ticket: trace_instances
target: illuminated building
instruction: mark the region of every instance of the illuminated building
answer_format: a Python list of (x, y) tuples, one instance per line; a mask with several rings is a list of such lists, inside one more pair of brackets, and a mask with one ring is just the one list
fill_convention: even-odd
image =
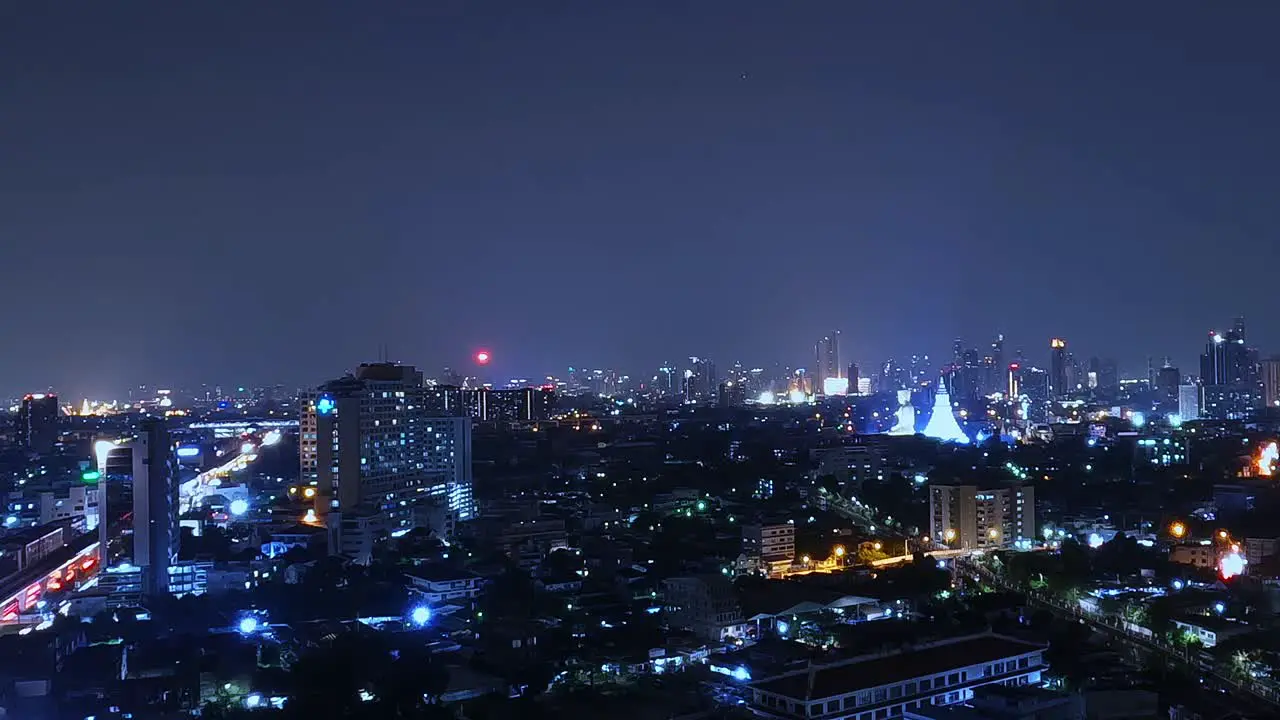
[(720, 383), (718, 390), (718, 406), (723, 408), (738, 407), (743, 407), (746, 403), (746, 387), (744, 383), (730, 380)]
[(58, 435), (58, 416), (59, 412), (57, 396), (52, 394), (37, 393), (27, 395), (22, 399), (16, 423), (16, 431), (18, 444), (27, 451), (39, 454), (52, 454)]
[(1065, 396), (1070, 392), (1069, 365), (1065, 340), (1058, 338), (1053, 338), (1050, 342), (1050, 397), (1055, 399)]
[(1006, 397), (1011, 400), (1015, 400), (1020, 397), (1020, 367), (1018, 363), (1013, 363), (1008, 366), (1006, 381)]
[(813, 370), (814, 382), (813, 393), (825, 392), (827, 380), (841, 378), (843, 370), (840, 365), (840, 353), (839, 349), (840, 337), (840, 331), (836, 330), (818, 341), (815, 346), (815, 365)]
[(1260, 362), (1263, 391), (1264, 406), (1270, 408), (1280, 408), (1280, 357), (1272, 357)]
[(1263, 400), (1250, 352), (1246, 345), (1243, 318), (1237, 318), (1233, 324), (1233, 328), (1225, 334), (1211, 331), (1204, 352), (1200, 357), (1203, 393), (1202, 416), (1214, 419), (1244, 419), (1253, 415)]
[(1178, 415), (1182, 422), (1199, 419), (1201, 412), (1201, 401), (1200, 386), (1193, 383), (1180, 385), (1178, 389)]
[[(315, 509), (319, 521), (331, 528), (331, 549), (366, 546), (359, 537), (375, 532), (378, 521), (389, 531), (415, 526), (417, 505), (443, 505), (461, 521), (473, 517), (470, 416), (432, 417), (438, 407), (433, 401), (443, 397), (440, 387), (424, 387), (421, 373), (413, 367), (388, 363), (362, 364), (355, 374), (330, 382), (301, 398), (300, 457), (302, 483), (316, 486)], [(344, 540), (341, 535), (347, 528), (358, 535)]]
[(170, 570), (177, 560), (179, 538), (177, 462), (164, 420), (154, 419), (144, 422), (140, 434), (130, 446), (132, 450), (133, 480), (133, 565), (141, 569), (144, 596), (159, 595), (169, 591)]
[(978, 549), (1010, 546), (1020, 540), (1035, 540), (1035, 495), (1032, 486), (1016, 485), (988, 489), (975, 485), (939, 485), (930, 485), (930, 535), (934, 542), (942, 543), (958, 549)]
[(954, 416), (949, 394), (944, 380), (940, 377), (936, 383), (933, 411), (923, 432), (926, 436), (946, 442), (954, 442), (966, 445), (970, 440), (960, 427)]

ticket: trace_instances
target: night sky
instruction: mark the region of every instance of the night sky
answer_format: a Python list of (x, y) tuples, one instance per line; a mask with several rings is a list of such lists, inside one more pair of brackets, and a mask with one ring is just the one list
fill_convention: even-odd
[(841, 327), (845, 357), (870, 367), (892, 354), (948, 354), (953, 336), (983, 345), (996, 331), (1043, 363), (1050, 335), (1065, 336), (1078, 356), (1116, 356), (1127, 375), (1168, 353), (1189, 374), (1208, 330), (1243, 312), (1263, 354), (1280, 350), (1274, 279), (1280, 252), (1280, 107), (1279, 2), (902, 2), (412, 1), (10, 2), (0, 13), (0, 258), (9, 310), (0, 315), (0, 393), (53, 387), (73, 396), (113, 393), (135, 383), (315, 383), (389, 348), (391, 357), (437, 371), (483, 346), (495, 351), (494, 374), (540, 375), (577, 364), (651, 374), (659, 361), (706, 354), (722, 365), (810, 364), (816, 337)]

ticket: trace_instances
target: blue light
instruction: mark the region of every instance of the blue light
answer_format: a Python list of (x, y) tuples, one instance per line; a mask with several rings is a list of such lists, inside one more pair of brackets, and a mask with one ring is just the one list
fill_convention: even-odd
[(1140, 412), (1133, 412), (1130, 417), (1130, 421), (1135, 428), (1142, 428), (1146, 423), (1145, 414)]
[(249, 510), (249, 505), (247, 501), (243, 499), (234, 499), (229, 505), (229, 509), (232, 515), (239, 516), (243, 515)]
[(425, 625), (430, 621), (431, 615), (430, 609), (424, 606), (420, 606), (413, 609), (411, 613), (411, 620), (413, 624), (420, 627)]
[(326, 394), (320, 396), (316, 402), (316, 410), (319, 415), (331, 415), (337, 405), (331, 395)]
[(7, 516), (4, 521), (4, 525), (7, 527), (12, 527), (18, 523), (18, 518), (15, 516)]
[(1222, 602), (1217, 602), (1214, 606), (1214, 610), (1219, 614), (1223, 614), (1225, 611), (1225, 604)]
[(247, 635), (252, 635), (259, 629), (259, 622), (257, 618), (253, 616), (246, 616), (239, 621), (238, 628), (241, 633)]
[(785, 621), (777, 621), (776, 626), (777, 632), (781, 635), (786, 635), (789, 630), (789, 624)]
[(200, 455), (200, 448), (196, 446), (182, 446), (176, 449), (177, 456), (181, 458), (191, 458)]
[(732, 671), (731, 676), (733, 679), (741, 682), (745, 682), (751, 680), (751, 674), (744, 666), (739, 666)]
[(1172, 584), (1173, 589), (1176, 591), (1181, 591), (1184, 587), (1184, 582), (1180, 579), (1175, 579)]

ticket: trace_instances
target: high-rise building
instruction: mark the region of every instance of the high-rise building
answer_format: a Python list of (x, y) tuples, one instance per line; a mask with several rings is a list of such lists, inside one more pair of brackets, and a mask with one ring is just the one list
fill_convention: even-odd
[(179, 537), (177, 459), (164, 421), (152, 418), (143, 424), (139, 435), (132, 444), (132, 461), (133, 565), (142, 570), (143, 595), (160, 595), (170, 591), (170, 569), (177, 561)]
[(1182, 379), (1179, 369), (1170, 365), (1166, 359), (1164, 366), (1156, 372), (1156, 394), (1159, 401), (1171, 407), (1178, 401), (1178, 394)]
[(315, 513), (323, 519), (334, 513), (340, 515), (327, 524), (331, 531), (331, 550), (350, 544), (334, 536), (335, 530), (353, 526), (355, 516), (361, 528), (381, 523), (389, 532), (414, 526), (421, 506), (445, 507), (461, 521), (474, 516), (471, 483), (471, 417), (464, 415), (439, 417), (438, 387), (424, 387), (421, 373), (413, 367), (388, 363), (362, 364), (353, 375), (329, 382), (300, 400), (300, 457), (302, 482), (317, 486)]
[(1022, 485), (993, 488), (986, 488), (976, 485), (932, 485), (930, 489), (930, 529), (932, 541), (956, 548), (967, 549), (991, 548), (1008, 546), (1020, 540), (1036, 540), (1034, 488)]
[(840, 364), (840, 353), (839, 349), (840, 337), (840, 331), (836, 330), (816, 342), (815, 350), (815, 365), (813, 371), (815, 393), (823, 393), (828, 379), (841, 378), (843, 373), (843, 369)]
[(1225, 335), (1211, 330), (1205, 350), (1200, 359), (1203, 390), (1203, 416), (1216, 419), (1243, 419), (1252, 415), (1263, 401), (1255, 365), (1251, 358), (1252, 353), (1246, 344), (1243, 318), (1236, 318), (1231, 329)]
[(1068, 394), (1071, 389), (1069, 385), (1069, 366), (1066, 341), (1059, 338), (1053, 338), (1050, 342), (1050, 394), (1052, 398), (1059, 398)]
[(1264, 405), (1268, 408), (1275, 408), (1280, 407), (1280, 357), (1273, 357), (1260, 361), (1261, 377), (1263, 387)]
[(41, 454), (52, 454), (58, 435), (58, 402), (57, 395), (42, 393), (24, 395), (18, 414), (16, 428), (17, 439), (21, 447), (30, 452)]
[(860, 393), (864, 392), (861, 388), (861, 383), (860, 370), (857, 363), (851, 363), (848, 367), (847, 371), (848, 389), (849, 393)]
[(1201, 415), (1201, 390), (1199, 385), (1192, 383), (1180, 385), (1178, 389), (1178, 416), (1182, 421), (1197, 420)]

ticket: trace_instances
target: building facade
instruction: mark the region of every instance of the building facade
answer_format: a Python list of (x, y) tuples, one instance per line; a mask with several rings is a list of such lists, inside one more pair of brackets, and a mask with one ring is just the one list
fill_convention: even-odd
[[(361, 536), (349, 543), (331, 535), (331, 548), (357, 545), (364, 549), (367, 538), (379, 536), (363, 518), (373, 518), (389, 533), (415, 526), (416, 508), (429, 503), (447, 508), (459, 520), (471, 519), (475, 514), (472, 490), (471, 418), (461, 413), (441, 418), (441, 401), (447, 405), (452, 396), (437, 387), (425, 387), (422, 373), (411, 366), (381, 363), (361, 365), (354, 374), (328, 383), (301, 398), (300, 437), (301, 482), (317, 487), (315, 512), (334, 532), (347, 528)], [(332, 513), (341, 513), (347, 520), (326, 521)]]
[(961, 549), (978, 549), (1004, 547), (1023, 541), (1034, 541), (1036, 537), (1034, 488), (1024, 485), (990, 488), (974, 485), (932, 485), (930, 489), (930, 536), (934, 542)]
[(749, 708), (758, 716), (774, 718), (822, 718), (826, 720), (879, 720), (905, 716), (939, 706), (956, 705), (973, 699), (973, 689), (987, 685), (1026, 686), (1039, 684), (1044, 667), (1044, 647), (992, 634), (965, 637), (924, 646), (910, 651), (864, 656), (825, 665), (811, 664), (808, 668), (754, 681), (750, 686)]

